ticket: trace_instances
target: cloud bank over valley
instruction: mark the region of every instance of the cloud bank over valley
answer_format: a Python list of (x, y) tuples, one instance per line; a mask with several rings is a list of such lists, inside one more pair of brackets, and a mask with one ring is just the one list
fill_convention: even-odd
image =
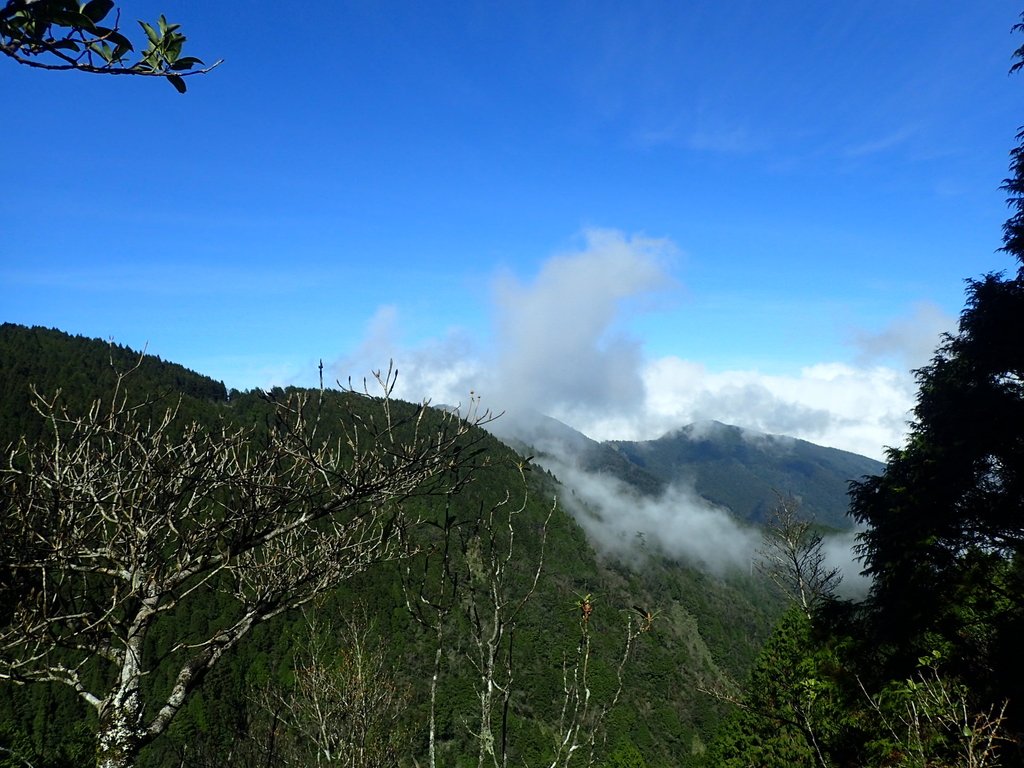
[[(715, 370), (703, 362), (672, 354), (652, 355), (630, 323), (640, 317), (659, 314), (668, 302), (685, 301), (685, 289), (671, 273), (682, 253), (671, 241), (607, 230), (586, 230), (577, 249), (552, 256), (528, 279), (504, 271), (493, 278), (490, 299), (493, 322), (483, 335), (452, 327), (445, 336), (414, 344), (403, 343), (402, 308), (386, 304), (369, 321), (360, 347), (331, 366), (342, 382), (394, 360), (400, 372), (397, 396), (501, 413), (498, 432), (511, 433), (541, 412), (596, 440), (652, 440), (687, 424), (717, 421), (762, 433), (785, 435), (883, 460), (885, 447), (901, 445), (917, 388), (911, 370), (927, 362), (942, 334), (956, 322), (930, 303), (918, 303), (881, 330), (847, 329), (844, 341), (849, 354), (842, 360), (809, 361), (781, 372), (739, 368)], [(675, 557), (716, 573), (754, 567), (762, 534), (678, 481), (656, 496), (643, 496), (614, 477), (581, 470), (567, 445), (546, 444), (543, 464), (567, 487), (563, 501), (600, 549), (629, 560), (641, 560), (645, 550)], [(828, 563), (843, 571), (842, 595), (858, 596), (868, 588), (854, 554), (856, 531), (827, 536), (823, 544)], [(681, 337), (702, 329), (679, 327), (670, 331)]]
[[(671, 271), (681, 251), (670, 241), (608, 230), (585, 230), (579, 248), (550, 257), (529, 280), (505, 272), (494, 277), (490, 293), (493, 323), (483, 334), (453, 327), (445, 336), (413, 344), (402, 343), (402, 307), (382, 305), (367, 324), (363, 341), (352, 353), (333, 362), (332, 371), (341, 380), (358, 379), (392, 359), (400, 370), (398, 397), (467, 406), (472, 396), (488, 409), (511, 417), (529, 408), (561, 420), (594, 439), (646, 440), (692, 422), (712, 419), (762, 432), (783, 434), (881, 459), (886, 446), (901, 445), (917, 387), (910, 370), (928, 361), (942, 331), (951, 329), (956, 321), (931, 304), (920, 303), (882, 330), (847, 330), (847, 359), (811, 361), (764, 373), (757, 368), (717, 370), (700, 361), (672, 354), (652, 355), (630, 324), (646, 315), (653, 316), (685, 293)], [(667, 329), (680, 338), (701, 333), (700, 327)]]
[[(611, 475), (582, 470), (568, 452), (545, 455), (539, 462), (557, 477), (564, 487), (561, 501), (586, 531), (590, 540), (598, 550), (640, 567), (647, 555), (668, 556), (718, 575), (738, 570), (752, 572), (762, 560), (763, 536), (760, 528), (741, 522), (728, 509), (710, 503), (684, 482), (675, 482), (658, 495), (643, 495)], [(866, 594), (870, 582), (861, 572), (862, 567), (855, 553), (857, 530), (824, 535), (822, 546), (826, 567), (838, 568), (842, 576), (837, 592), (843, 597), (858, 598)], [(546, 447), (558, 450), (558, 446), (549, 443)]]

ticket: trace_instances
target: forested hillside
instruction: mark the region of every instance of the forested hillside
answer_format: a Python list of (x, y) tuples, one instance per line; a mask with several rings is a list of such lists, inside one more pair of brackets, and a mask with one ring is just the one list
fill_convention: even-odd
[[(867, 601), (838, 601), (821, 555), (822, 539), (792, 519), (769, 531), (784, 567), (773, 572), (813, 599), (793, 605), (767, 637), (783, 603), (758, 571), (709, 574), (650, 548), (628, 557), (598, 557), (579, 524), (554, 500), (564, 492), (553, 477), (474, 425), (463, 425), (451, 456), (452, 469), (427, 496), (411, 487), (391, 502), (402, 506), (402, 517), (385, 515), (380, 539), (402, 543), (375, 562), (352, 568), (339, 583), (298, 610), (282, 612), (232, 647), (177, 710), (169, 727), (140, 750), (138, 766), (309, 765), (328, 755), (359, 754), (363, 764), (472, 765), (495, 760), (524, 765), (692, 766), (1020, 766), (1024, 677), (1019, 650), (1024, 582), (1019, 562), (1021, 491), (1023, 267), (1012, 279), (993, 274), (971, 283), (959, 332), (944, 341), (931, 365), (918, 372), (922, 384), (908, 448), (891, 451), (883, 472), (854, 484), (852, 514), (866, 526), (865, 562), (874, 579)], [(177, 410), (159, 439), (187, 440), (190, 420), (211, 434), (242, 434), (256, 452), (291, 415), (316, 412), (314, 448), (340, 439), (352, 449), (381, 423), (404, 425), (390, 434), (398, 458), (408, 432), (444, 435), (449, 413), (347, 392), (225, 392), (223, 385), (156, 358), (53, 330), (5, 325), (0, 331), (3, 354), (3, 441), (21, 440), (4, 472), (18, 474), (32, 445), (46, 446), (97, 398), (118, 414), (115, 386), (144, 437), (167, 409)], [(107, 687), (113, 671), (105, 656), (47, 649), (47, 613), (29, 648), (16, 642), (24, 605), (65, 587), (26, 579), (15, 564), (37, 544), (13, 524), (20, 501), (5, 494), (4, 654), (20, 653), (0, 689), (0, 758), (4, 765), (67, 766), (92, 763), (102, 722), (69, 680), (85, 691)], [(236, 586), (216, 574), (187, 588), (190, 603), (160, 615), (139, 650), (149, 666), (137, 695), (157, 704), (176, 688), (174, 655), (207, 645), (237, 623)], [(651, 492), (685, 464), (687, 452), (714, 453), (728, 466), (745, 453), (790, 449), (791, 470), (812, 480), (823, 467), (803, 446), (752, 445), (734, 428), (716, 426), (717, 442), (684, 432), (664, 438), (666, 449), (618, 446)], [(74, 673), (31, 677), (32, 664), (41, 658)], [(1019, 214), (1006, 225), (1006, 248), (1019, 256)], [(85, 581), (73, 599), (86, 608), (93, 598)], [(41, 515), (38, 543), (54, 535)], [(82, 627), (84, 642), (105, 617)], [(1021, 185), (1008, 184), (1020, 211)], [(30, 405), (56, 417), (49, 426)]]
[[(974, 258), (992, 201), (968, 193), (1013, 102), (976, 78), (993, 60), (987, 4), (825, 6), (634, 4), (305, 4), (301, 10), (211, 5), (186, 28), (238, 63), (185, 106), (99, 85), (37, 87), (50, 69), (135, 84), (163, 78), (180, 94), (223, 62), (194, 58), (178, 23), (139, 21), (134, 43), (115, 0), (0, 1), (0, 49), (15, 71), (5, 92), (9, 224), (4, 269), (7, 319), (90, 328), (165, 328), (167, 345), (251, 383), (264, 362), (292, 372), (325, 345), (342, 377), (378, 353), (411, 362), (413, 386), (467, 407), (400, 401), (395, 363), (358, 390), (321, 385), (241, 391), (155, 354), (46, 327), (0, 324), (0, 768), (515, 768), (1024, 768), (1024, 126), (1011, 149), (999, 272)], [(883, 463), (842, 451), (696, 417), (802, 427), (846, 445), (890, 444)], [(503, 419), (483, 411), (481, 391), (510, 407), (540, 407), (610, 436), (670, 428), (658, 440), (598, 442), (539, 412)], [(961, 270), (967, 275), (964, 307), (954, 329), (947, 312)], [(590, 222), (572, 244), (557, 237), (567, 222)], [(284, 40), (301, 41), (302, 56), (274, 55)], [(909, 422), (906, 370), (918, 384)], [(537, 243), (562, 244), (541, 261)], [(1024, 69), (1021, 44), (1009, 72)]]
[(866, 457), (784, 436), (763, 434), (716, 422), (689, 425), (655, 440), (643, 442), (614, 441), (608, 444), (630, 460), (664, 482), (684, 479), (692, 482), (696, 491), (713, 503), (726, 507), (742, 519), (764, 522), (770, 513), (774, 492), (799, 496), (808, 514), (812, 514), (819, 523), (838, 528), (849, 527), (847, 490), (849, 483), (880, 472), (882, 464)]
[(770, 435), (712, 421), (680, 427), (654, 440), (597, 442), (557, 420), (537, 414), (518, 414), (514, 420), (494, 425), (495, 433), (545, 462), (568, 464), (588, 473), (614, 477), (644, 496), (659, 496), (672, 486), (686, 486), (711, 503), (727, 509), (738, 519), (763, 524), (780, 494), (798, 497), (806, 514), (821, 524), (843, 530), (852, 524), (847, 514), (849, 484), (881, 471), (883, 463), (856, 454), (781, 435)]
[[(550, 764), (570, 723), (562, 706), (577, 705), (571, 676), (585, 672), (591, 699), (577, 716), (579, 746), (606, 765), (684, 765), (696, 760), (727, 706), (704, 692), (746, 675), (779, 605), (761, 579), (744, 572), (715, 577), (661, 556), (647, 555), (642, 565), (598, 559), (576, 522), (554, 500), (559, 491), (554, 479), (482, 431), (472, 441), (481, 455), (472, 481), (455, 496), (411, 498), (405, 513), (425, 522), (406, 526), (407, 554), (354, 575), (303, 610), (286, 613), (259, 628), (223, 658), (177, 714), (168, 730), (141, 751), (139, 765), (249, 764), (285, 758), (287, 719), (267, 702), (295, 696), (314, 647), (333, 660), (348, 658), (355, 636), (365, 649), (381, 653), (381, 678), (371, 685), (394, 691), (402, 705), (390, 713), (397, 754), (424, 762), (429, 751), (431, 680), (437, 672), (434, 723), (438, 764), (475, 764), (481, 734), (480, 647), (496, 615), (487, 595), (502, 555), (508, 559), (500, 587), (506, 613), (526, 597), (521, 612), (501, 618), (503, 634), (497, 642), (496, 682), (507, 686), (506, 660), (512, 673), (507, 706), (495, 696), (491, 729), (513, 763)], [(3, 424), (2, 440), (49, 440), (43, 420), (28, 408), (30, 383), (45, 400), (59, 390), (69, 413), (84, 411), (92, 397), (110, 398), (117, 371), (139, 366), (121, 382), (132, 401), (146, 402), (147, 419), (179, 404), (179, 417), (220, 429), (226, 424), (256, 429), (256, 437), (273, 424), (275, 402), (294, 392), (224, 394), (223, 385), (166, 362), (94, 340), (71, 337), (58, 331), (5, 325), (0, 331), (6, 412), (18, 415)], [(26, 759), (36, 766), (81, 764), (94, 750), (95, 716), (66, 684), (2, 685), (0, 743), (12, 765)], [(232, 620), (234, 607), (213, 581), (198, 600), (161, 618), (147, 638), (145, 653), (155, 664), (143, 687), (155, 701), (173, 684), (174, 666), (166, 662), (179, 646), (198, 643)], [(349, 413), (371, 421), (382, 401), (339, 392), (325, 392), (320, 406), (323, 424), (352, 422)], [(92, 685), (110, 673), (97, 661), (84, 661), (83, 673)], [(446, 550), (449, 581), (442, 580), (439, 559)], [(391, 403), (396, 413), (408, 415), (414, 406)], [(12, 608), (19, 595), (5, 588), (4, 598)], [(427, 431), (442, 416), (425, 413)], [(535, 591), (529, 585), (542, 564)]]
[[(578, 523), (560, 506), (558, 480), (484, 431), (445, 412), (348, 392), (237, 392), (173, 364), (59, 331), (3, 325), (3, 441), (15, 441), (5, 470), (3, 636), (7, 680), (0, 687), (0, 755), (5, 765), (68, 766), (93, 762), (105, 716), (87, 705), (89, 692), (111, 686), (113, 671), (106, 646), (88, 644), (112, 613), (79, 622), (103, 603), (98, 581), (42, 581), (19, 569), (36, 548), (60, 540), (44, 508), (63, 520), (60, 497), (21, 490), (28, 459), (81, 422), (93, 398), (131, 427), (124, 439), (168, 443), (210, 433), (259, 455), (281, 430), (312, 457), (309, 498), (321, 505), (320, 475), (336, 472), (317, 458), (334, 443), (355, 469), (362, 443), (386, 438), (384, 457), (404, 462), (408, 436), (438, 435), (451, 467), (376, 504), (360, 495), (351, 526), (369, 514), (381, 525), (367, 542), (377, 562), (348, 562), (339, 581), (300, 609), (281, 612), (232, 645), (131, 765), (309, 765), (326, 756), (361, 755), (357, 764), (456, 765), (489, 764), (643, 766), (1014, 766), (1024, 764), (1020, 702), (1024, 685), (1019, 640), (1024, 629), (1021, 561), (1022, 445), (1024, 266), (1014, 276), (990, 275), (970, 283), (959, 331), (944, 340), (931, 364), (918, 372), (921, 388), (907, 448), (890, 450), (884, 471), (854, 483), (851, 513), (866, 529), (863, 560), (874, 581), (866, 601), (837, 600), (819, 535), (793, 518), (773, 522), (765, 571), (801, 596), (767, 636), (783, 605), (758, 568), (710, 574), (639, 543), (631, 556), (598, 556)], [(175, 656), (214, 646), (239, 623), (236, 597), (298, 566), (274, 559), (245, 590), (218, 571), (185, 587), (188, 601), (159, 615), (138, 650), (148, 669), (136, 692), (147, 716), (180, 685)], [(743, 454), (781, 453), (814, 499), (816, 476), (836, 469), (806, 446), (753, 443), (733, 428), (715, 424), (713, 442), (685, 430), (650, 446), (617, 445), (634, 470), (608, 459), (642, 493), (653, 493), (695, 453), (712, 467), (739, 469)], [(1005, 226), (1005, 248), (1024, 262), (1020, 241), (1024, 164), (1017, 149), (1008, 189), (1017, 212)], [(26, 645), (18, 635), (33, 604), (43, 609)], [(83, 614), (49, 613), (65, 589)], [(869, 461), (844, 455), (839, 473), (872, 469)], [(286, 505), (305, 503), (300, 486), (283, 487)], [(16, 526), (21, 509), (35, 509), (34, 530)], [(208, 514), (231, 499), (215, 493), (197, 513)], [(156, 547), (166, 564), (181, 563), (181, 553)], [(82, 442), (118, 452), (118, 439)], [(446, 444), (444, 434), (457, 422), (456, 441)], [(308, 528), (309, 537), (331, 533), (322, 525)]]
[(3, 442), (7, 443), (23, 435), (35, 440), (41, 435), (42, 423), (31, 407), (33, 385), (43, 395), (53, 395), (59, 390), (64, 401), (78, 409), (86, 408), (97, 395), (113, 391), (117, 372), (137, 368), (132, 376), (132, 386), (142, 395), (170, 398), (181, 397), (186, 414), (207, 412), (204, 404), (227, 402), (225, 385), (153, 355), (144, 355), (117, 344), (67, 334), (40, 327), (28, 328), (4, 322), (0, 327), (0, 431)]

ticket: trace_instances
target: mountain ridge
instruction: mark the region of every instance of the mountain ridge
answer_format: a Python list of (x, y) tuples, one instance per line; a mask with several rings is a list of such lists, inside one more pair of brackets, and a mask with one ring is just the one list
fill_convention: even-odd
[(729, 509), (737, 519), (758, 524), (766, 520), (778, 495), (793, 496), (803, 503), (804, 511), (822, 525), (843, 530), (852, 527), (846, 514), (849, 483), (881, 471), (883, 464), (869, 457), (782, 434), (765, 433), (713, 420), (698, 421), (669, 430), (660, 437), (642, 441), (612, 440), (598, 442), (563, 422), (534, 411), (495, 424), (494, 433), (523, 454), (533, 454), (542, 465), (553, 460), (574, 465), (582, 471), (615, 477), (643, 495), (657, 497), (673, 486), (689, 486), (710, 503)]
[[(544, 577), (516, 622), (517, 696), (510, 720), (514, 762), (550, 763), (551, 728), (557, 724), (562, 664), (579, 648), (581, 626), (592, 632), (594, 691), (610, 693), (624, 620), (641, 606), (658, 617), (631, 658), (619, 706), (604, 726), (609, 750), (639, 750), (654, 765), (693, 765), (728, 708), (698, 691), (745, 676), (780, 609), (779, 598), (744, 569), (716, 575), (652, 547), (644, 556), (599, 556), (585, 532), (565, 507), (550, 500), (568, 495), (540, 465), (523, 475), (520, 457), (494, 437), (486, 437), (487, 470), (450, 502), (461, 523), (454, 535), (467, 535), (488, 508), (501, 509), (512, 493), (526, 492), (522, 513), (517, 513), (515, 573), (509, 589), (528, 589), (529, 562), (542, 550), (539, 535), (546, 530)], [(127, 382), (132, 397), (153, 403), (155, 410), (176, 406), (181, 419), (214, 425), (228, 423), (258, 431), (266, 424), (269, 404), (260, 392), (223, 394), (223, 384), (144, 354), (51, 329), (6, 325), (0, 328), (0, 388), (7, 411), (23, 418), (0, 421), (0, 441), (47, 439), (37, 414), (26, 409), (32, 383), (45, 395), (63, 389), (62, 401), (74, 415), (98, 398), (109, 399), (117, 375), (110, 356), (121, 371), (143, 360)], [(229, 654), (214, 673), (219, 684), (201, 689), (139, 763), (144, 768), (181, 763), (181, 755), (222, 755), (242, 746), (251, 726), (251, 686), (291, 678), (294, 649), (306, 632), (303, 615), (281, 615)], [(404, 568), (397, 563), (376, 568), (339, 586), (329, 602), (315, 609), (327, 621), (341, 621), (366, 606), (402, 685), (408, 685), (413, 699), (402, 719), (417, 734), (409, 749), (420, 751), (436, 635), (417, 624), (408, 613)], [(64, 766), (56, 756), (90, 750), (88, 714), (71, 689), (0, 684), (0, 746), (14, 742), (40, 744), (37, 765)], [(446, 635), (449, 645), (439, 689), (439, 742), (445, 764), (459, 764), (478, 747), (466, 725), (479, 710), (471, 661), (460, 650), (470, 647), (470, 622), (456, 602)], [(159, 658), (181, 635), (218, 623), (224, 610), (215, 593), (186, 615), (167, 615), (151, 652)], [(377, 401), (328, 390), (324, 406), (332, 413), (358, 408), (370, 414)], [(421, 559), (435, 552), (440, 526), (413, 528)], [(416, 519), (433, 520), (445, 508), (423, 501), (409, 512)], [(466, 573), (468, 558), (462, 546), (455, 546), (452, 561)], [(596, 606), (584, 625), (579, 619), (582, 598)], [(151, 677), (152, 686), (170, 686), (163, 668)], [(416, 404), (395, 402), (396, 411), (416, 411)], [(427, 572), (419, 560), (411, 572)], [(332, 652), (341, 641), (332, 635)]]

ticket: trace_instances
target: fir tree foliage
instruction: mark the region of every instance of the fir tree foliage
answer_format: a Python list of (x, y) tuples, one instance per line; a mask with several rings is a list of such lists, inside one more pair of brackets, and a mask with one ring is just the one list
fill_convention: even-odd
[[(1011, 177), (1003, 181), (1011, 214), (1004, 227), (1002, 250), (1016, 258), (1019, 268), (1012, 274), (993, 273), (968, 281), (966, 304), (956, 333), (945, 335), (931, 363), (916, 372), (919, 392), (905, 448), (889, 450), (884, 473), (853, 485), (851, 512), (858, 522), (869, 526), (861, 539), (866, 571), (875, 579), (870, 601), (874, 612), (873, 629), (882, 646), (890, 649), (897, 667), (938, 646), (950, 654), (950, 664), (994, 700), (1024, 690), (1024, 665), (1014, 647), (1024, 622), (1020, 560), (1024, 545), (1024, 240), (1024, 130), (1011, 154)], [(1020, 48), (1014, 70), (1024, 64), (1024, 47)]]
[[(967, 281), (966, 302), (956, 332), (944, 335), (931, 362), (916, 372), (919, 389), (905, 447), (889, 449), (883, 472), (851, 485), (851, 515), (866, 528), (860, 540), (863, 563), (874, 584), (866, 601), (858, 606), (827, 600), (811, 612), (790, 611), (766, 645), (734, 713), (709, 751), (708, 766), (965, 766), (1024, 766), (1024, 660), (1019, 649), (1024, 631), (1024, 195), (1024, 129), (1010, 157), (1010, 177), (1003, 183), (1011, 213), (1003, 229), (1003, 248), (1019, 265), (1010, 274), (992, 273)], [(1024, 46), (1019, 48), (1013, 70), (1024, 68)]]

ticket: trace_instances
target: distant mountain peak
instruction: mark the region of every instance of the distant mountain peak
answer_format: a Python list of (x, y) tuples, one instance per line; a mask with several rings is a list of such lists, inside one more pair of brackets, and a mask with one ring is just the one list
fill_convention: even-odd
[(741, 442), (759, 450), (790, 451), (799, 443), (814, 444), (788, 435), (768, 433), (746, 427), (728, 424), (715, 420), (700, 420), (680, 427), (667, 433), (653, 442), (678, 440), (680, 439), (699, 442)]
[(678, 427), (665, 433), (660, 439), (670, 439), (681, 436), (698, 439), (708, 436), (714, 435), (729, 430), (737, 430), (741, 428), (715, 420), (707, 419), (695, 421)]
[(598, 442), (558, 420), (535, 411), (506, 414), (487, 427), (491, 432), (517, 450), (535, 455), (539, 464), (563, 463), (593, 474), (614, 477), (646, 495), (658, 496), (671, 486), (679, 484), (692, 485), (697, 494), (716, 505), (727, 507), (738, 518), (753, 521), (765, 520), (779, 493), (792, 494), (804, 500), (805, 512), (822, 523), (838, 528), (849, 528), (847, 491), (850, 481), (879, 472), (884, 465), (872, 459), (789, 436), (762, 432), (710, 419), (696, 421), (670, 431), (655, 440)]
[(692, 482), (697, 493), (709, 501), (728, 508), (741, 519), (763, 520), (774, 503), (777, 493), (792, 494), (803, 499), (806, 513), (824, 524), (839, 528), (849, 527), (847, 490), (850, 482), (879, 472), (883, 465), (873, 459), (784, 435), (773, 435), (712, 420), (685, 425), (651, 441), (612, 441), (608, 443), (623, 456), (666, 484), (684, 481)]

